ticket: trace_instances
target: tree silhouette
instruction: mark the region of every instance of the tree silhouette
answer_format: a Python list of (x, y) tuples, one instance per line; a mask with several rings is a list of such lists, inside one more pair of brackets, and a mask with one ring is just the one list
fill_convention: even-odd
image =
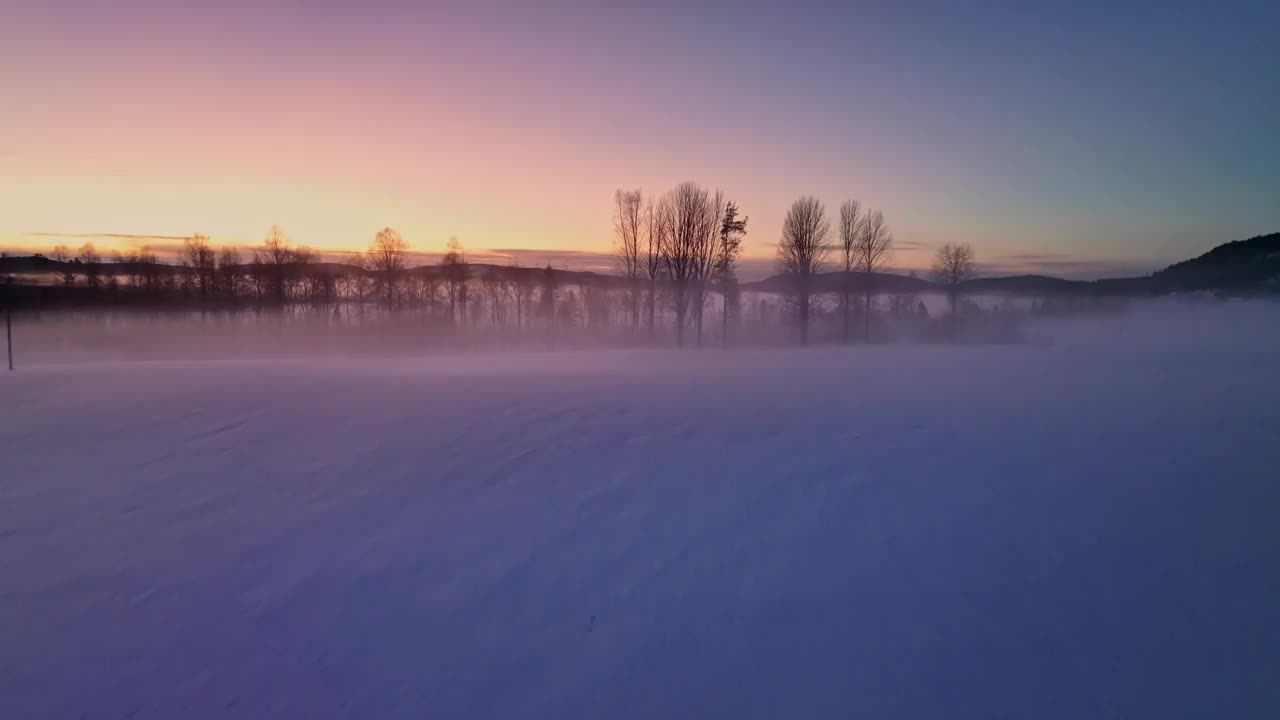
[(737, 305), (739, 295), (735, 270), (736, 261), (742, 250), (742, 240), (745, 235), (748, 220), (746, 216), (738, 217), (739, 207), (731, 201), (726, 204), (719, 231), (715, 269), (723, 304), (722, 325), (722, 345), (728, 345), (728, 340), (730, 309)]
[(890, 256), (894, 240), (881, 211), (869, 211), (863, 216), (860, 232), (857, 233), (855, 245), (856, 269), (862, 274), (863, 284), (863, 342), (870, 342), (870, 316), (874, 290), (875, 275), (884, 269)]
[(290, 265), (295, 264), (297, 257), (291, 239), (279, 226), (273, 225), (269, 230), (262, 246), (254, 251), (254, 265), (258, 271), (260, 283), (265, 285), (265, 293), (273, 303), (280, 305), (285, 304)]
[(448, 243), (447, 251), (441, 262), (442, 270), (445, 279), (450, 311), (451, 322), (460, 327), (466, 327), (466, 306), (468, 298), (467, 287), (469, 271), (461, 243), (455, 238), (451, 237)]
[(70, 249), (64, 244), (60, 243), (53, 248), (50, 257), (62, 265), (61, 269), (61, 273), (64, 285), (67, 287), (73, 286), (75, 282), (75, 271), (71, 263), (72, 259), (72, 255)]
[(642, 194), (640, 190), (626, 191), (620, 189), (615, 192), (615, 206), (614, 223), (616, 236), (614, 248), (619, 268), (626, 281), (632, 328), (633, 332), (639, 332), (639, 294), (638, 281), (641, 270), (641, 243), (643, 210), (642, 205)]
[(219, 250), (217, 265), (218, 265), (218, 292), (228, 303), (234, 303), (241, 293), (243, 284), (243, 269), (240, 254), (234, 247), (224, 247)]
[(658, 282), (663, 270), (663, 249), (665, 242), (665, 225), (662, 220), (659, 208), (650, 200), (646, 205), (644, 214), (645, 232), (645, 246), (644, 269), (648, 284), (646, 300), (648, 338), (651, 343), (656, 340), (656, 299), (658, 288)]
[(367, 255), (373, 271), (379, 274), (379, 282), (381, 286), (383, 302), (389, 310), (394, 306), (396, 290), (405, 269), (408, 245), (396, 230), (386, 226), (376, 234)]
[(541, 293), (539, 301), (540, 313), (546, 318), (546, 329), (548, 345), (554, 345), (554, 331), (557, 283), (555, 273), (549, 261), (542, 273), (541, 286)]
[(946, 243), (937, 251), (933, 266), (933, 273), (936, 281), (945, 286), (952, 315), (956, 315), (958, 296), (962, 283), (976, 278), (976, 263), (973, 249), (967, 244), (958, 244)]
[(193, 279), (201, 299), (206, 299), (213, 291), (215, 282), (216, 260), (216, 253), (210, 246), (207, 236), (198, 233), (184, 240), (183, 257), (191, 270)]
[(676, 314), (676, 331), (677, 345), (682, 347), (691, 301), (696, 303), (694, 310), (701, 342), (702, 301), (704, 296), (705, 282), (714, 264), (716, 235), (721, 217), (722, 195), (718, 190), (714, 195), (707, 189), (693, 182), (685, 182), (668, 192), (662, 199), (655, 213), (661, 228), (661, 256), (666, 278), (670, 281), (673, 303)]
[(828, 252), (826, 242), (830, 228), (822, 202), (811, 196), (806, 196), (794, 201), (784, 220), (781, 240), (778, 250), (779, 271), (787, 277), (791, 293), (797, 305), (801, 345), (808, 343), (808, 328), (812, 297), (811, 289), (813, 277), (823, 268)]
[(78, 258), (86, 281), (86, 285), (92, 289), (97, 289), (100, 284), (100, 276), (102, 259), (92, 242), (85, 242), (79, 250)]
[(864, 228), (860, 202), (852, 198), (841, 204), (839, 230), (841, 242), (843, 273), (841, 280), (840, 304), (842, 324), (842, 338), (845, 343), (850, 342), (851, 307), (853, 284), (853, 273), (858, 263), (857, 247)]

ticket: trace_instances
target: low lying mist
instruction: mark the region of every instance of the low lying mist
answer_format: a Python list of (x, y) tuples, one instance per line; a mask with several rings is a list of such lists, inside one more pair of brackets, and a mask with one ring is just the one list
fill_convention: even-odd
[[(245, 311), (170, 312), (132, 309), (15, 312), (12, 319), (13, 355), (17, 368), (60, 363), (322, 357), (409, 357), (427, 354), (565, 352), (594, 348), (628, 349), (676, 348), (672, 328), (659, 326), (650, 340), (647, 328), (531, 325), (520, 329), (486, 326), (463, 328), (444, 326), (419, 317), (386, 314), (357, 316)], [(1180, 296), (1079, 306), (1060, 311), (1035, 301), (988, 298), (971, 300), (969, 309), (953, 318), (930, 300), (931, 308), (904, 314), (875, 309), (868, 324), (872, 340), (867, 344), (855, 332), (848, 349), (853, 352), (869, 347), (916, 346), (938, 349), (953, 345), (1052, 346), (1079, 348), (1280, 349), (1280, 303), (1268, 300), (1224, 300), (1208, 296)], [(709, 323), (702, 344), (703, 350), (795, 346), (796, 337), (780, 312), (777, 319), (732, 331), (729, 344), (723, 343), (720, 328)], [(843, 348), (837, 317), (818, 313), (810, 347)], [(699, 352), (695, 334), (690, 332), (683, 352)]]

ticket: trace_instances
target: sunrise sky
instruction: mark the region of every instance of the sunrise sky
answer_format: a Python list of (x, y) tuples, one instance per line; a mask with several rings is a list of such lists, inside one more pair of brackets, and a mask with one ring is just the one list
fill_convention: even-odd
[(986, 272), (1040, 272), (1077, 278), (1143, 273), (1224, 242), (1280, 229), (1280, 4), (1062, 3), (1060, 8), (958, 4), (854, 7), (854, 3), (625, 3), (434, 4), (402, 2), (0, 2), (0, 247), (23, 251), (92, 240), (107, 249), (204, 233), (218, 243), (257, 244), (273, 223), (317, 250), (363, 249), (382, 225), (398, 228), (415, 249), (435, 253), (454, 235), (474, 254), (513, 255), (523, 262), (589, 267), (612, 244), (611, 195), (618, 186), (659, 192), (687, 178), (721, 188), (749, 214), (746, 274), (767, 272), (787, 205), (800, 194), (815, 194), (832, 209), (850, 195), (885, 212), (899, 242), (897, 268), (927, 268), (932, 249), (946, 241), (972, 242)]

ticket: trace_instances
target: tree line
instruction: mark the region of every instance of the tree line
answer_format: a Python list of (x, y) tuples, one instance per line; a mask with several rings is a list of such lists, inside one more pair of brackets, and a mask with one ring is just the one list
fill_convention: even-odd
[[(720, 191), (687, 181), (657, 196), (619, 188), (613, 198), (616, 274), (573, 273), (553, 268), (472, 264), (456, 238), (436, 265), (409, 267), (410, 245), (394, 228), (382, 228), (364, 251), (341, 263), (327, 262), (274, 225), (260, 245), (245, 252), (233, 247), (215, 248), (202, 233), (183, 240), (177, 263), (163, 263), (148, 246), (104, 258), (90, 242), (74, 251), (61, 244), (52, 251), (65, 289), (75, 288), (86, 301), (237, 311), (249, 310), (315, 314), (362, 321), (383, 316), (410, 317), (425, 325), (457, 329), (483, 329), (547, 335), (582, 333), (636, 342), (704, 345), (713, 334), (723, 344), (789, 336), (803, 344), (810, 342), (815, 315), (822, 318), (826, 339), (871, 342), (876, 318), (919, 323), (926, 312), (917, 298), (883, 292), (875, 281), (891, 260), (895, 240), (884, 214), (850, 198), (840, 205), (833, 229), (822, 201), (808, 196), (797, 199), (785, 215), (777, 247), (777, 270), (784, 283), (781, 295), (757, 293), (745, 301), (736, 272), (750, 223), (738, 204)], [(953, 318), (959, 311), (960, 285), (976, 276), (974, 255), (970, 246), (948, 244), (937, 250), (933, 278), (947, 289)], [(816, 278), (826, 272), (837, 272), (839, 288), (819, 287)]]

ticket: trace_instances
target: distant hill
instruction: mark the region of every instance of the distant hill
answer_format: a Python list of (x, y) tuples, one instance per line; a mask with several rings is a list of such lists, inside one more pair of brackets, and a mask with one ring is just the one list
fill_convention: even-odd
[[(965, 283), (961, 286), (965, 292), (1000, 293), (1041, 296), (1064, 295), (1137, 295), (1206, 290), (1237, 292), (1280, 292), (1280, 232), (1221, 245), (1196, 258), (1177, 263), (1148, 276), (1094, 280), (1072, 280), (1036, 274), (980, 278)], [(942, 292), (942, 286), (924, 279), (888, 273), (874, 273), (871, 277), (875, 291), (881, 293)], [(813, 291), (820, 293), (837, 292), (842, 286), (843, 271), (815, 275)], [(757, 282), (743, 284), (743, 289), (760, 292), (785, 292), (788, 280), (779, 274)], [(864, 273), (854, 273), (854, 287), (860, 290), (864, 281)]]
[[(927, 280), (914, 277), (888, 273), (874, 273), (850, 272), (854, 287), (860, 291), (869, 278), (876, 292), (887, 293), (931, 292), (939, 289), (937, 285)], [(774, 275), (759, 281), (744, 283), (740, 286), (743, 291), (779, 293), (787, 291), (788, 277), (781, 275)], [(844, 270), (839, 272), (821, 273), (815, 276), (812, 292), (819, 293), (839, 292), (843, 286)]]
[(7, 274), (27, 274), (60, 273), (65, 264), (37, 254), (30, 256), (20, 256), (0, 258), (0, 273)]
[(1196, 258), (1177, 263), (1151, 276), (1160, 286), (1172, 290), (1187, 291), (1213, 289), (1245, 289), (1268, 288), (1280, 290), (1280, 233), (1273, 233), (1221, 245)]

